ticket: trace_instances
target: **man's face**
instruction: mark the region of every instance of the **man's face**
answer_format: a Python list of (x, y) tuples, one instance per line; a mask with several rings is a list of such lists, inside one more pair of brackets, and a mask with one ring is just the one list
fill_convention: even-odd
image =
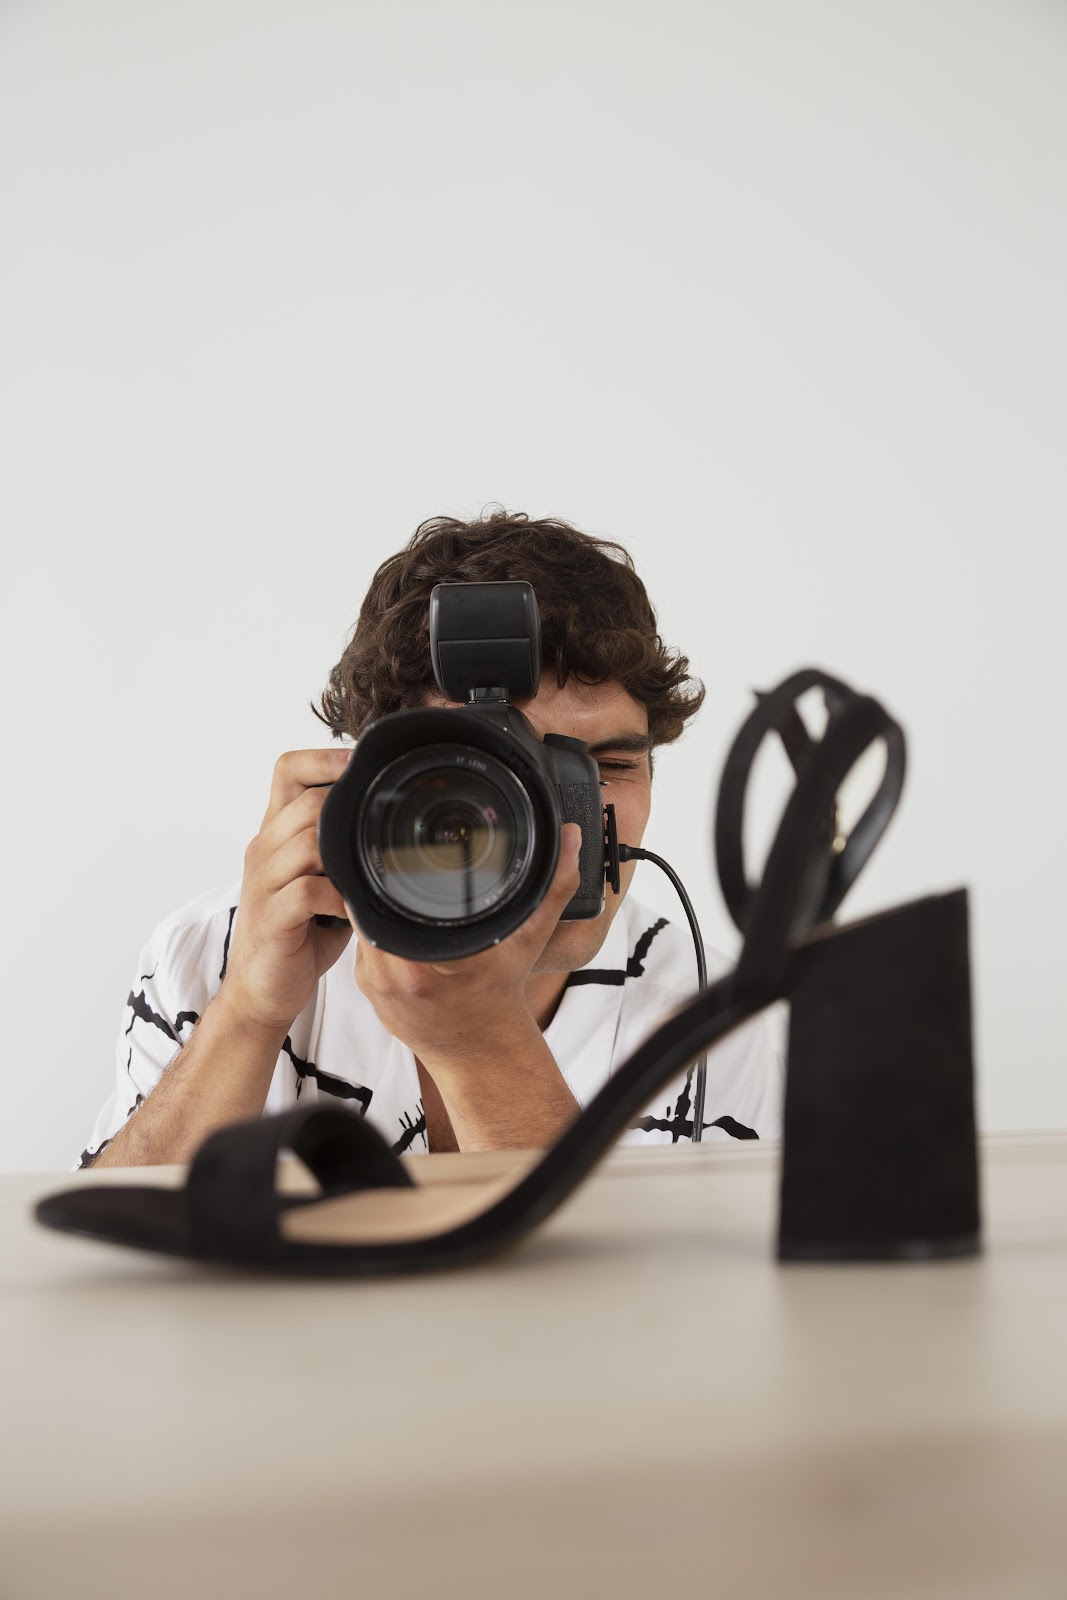
[[(651, 777), (647, 709), (613, 679), (594, 687), (571, 680), (561, 689), (553, 682), (543, 683), (534, 699), (516, 702), (539, 736), (554, 733), (584, 740), (601, 770), (603, 803), (614, 805), (620, 843), (640, 845), (651, 805)], [(627, 863), (621, 867), (621, 888), (618, 896), (607, 886), (604, 910), (597, 919), (559, 922), (533, 972), (539, 973), (575, 971), (596, 957), (631, 882), (636, 863)], [(446, 704), (440, 697), (432, 697), (429, 703)]]

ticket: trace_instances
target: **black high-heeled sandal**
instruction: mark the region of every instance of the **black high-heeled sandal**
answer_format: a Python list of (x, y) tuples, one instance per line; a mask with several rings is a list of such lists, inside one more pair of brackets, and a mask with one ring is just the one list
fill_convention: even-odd
[[(88, 1185), (49, 1196), (36, 1205), (37, 1220), (52, 1228), (203, 1261), (308, 1275), (383, 1275), (476, 1262), (511, 1245), (559, 1206), (662, 1086), (753, 1014), (782, 997), (791, 1003), (778, 1250), (781, 1259), (875, 1259), (965, 1255), (979, 1249), (979, 1211), (973, 1092), (966, 890), (925, 898), (841, 928), (830, 921), (884, 830), (899, 800), (905, 765), (903, 731), (876, 701), (811, 668), (757, 699), (726, 760), (717, 807), (715, 853), (725, 900), (745, 939), (738, 966), (660, 1027), (620, 1068), (553, 1146), (539, 1156), (515, 1155), (468, 1164), (463, 1174), (417, 1184), (374, 1129), (353, 1112), (317, 1106), (229, 1127), (207, 1138), (192, 1163), (184, 1189)], [(755, 754), (771, 731), (783, 738), (798, 776), (757, 888), (746, 881), (741, 843), (745, 795)], [(878, 739), (888, 755), (879, 789), (847, 839), (834, 830), (836, 793), (859, 757)], [(322, 1187), (317, 1196), (277, 1192), (276, 1155), (295, 1151)], [(807, 736), (795, 702), (814, 686), (823, 691), (829, 717), (821, 740)]]

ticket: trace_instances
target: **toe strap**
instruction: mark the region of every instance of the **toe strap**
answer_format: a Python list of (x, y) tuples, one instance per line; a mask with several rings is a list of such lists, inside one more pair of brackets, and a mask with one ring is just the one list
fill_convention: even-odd
[(414, 1186), (406, 1170), (376, 1130), (360, 1116), (336, 1107), (312, 1106), (223, 1128), (203, 1142), (192, 1163), (185, 1190), (190, 1232), (199, 1254), (221, 1259), (252, 1264), (277, 1259), (281, 1246), (278, 1217), (292, 1202), (276, 1190), (276, 1160), (280, 1150), (291, 1149), (315, 1176), (327, 1196), (373, 1188)]

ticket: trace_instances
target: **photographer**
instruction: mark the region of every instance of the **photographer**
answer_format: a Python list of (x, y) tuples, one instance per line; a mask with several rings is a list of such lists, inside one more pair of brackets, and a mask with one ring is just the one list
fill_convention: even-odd
[[(142, 954), (118, 1041), (117, 1079), (80, 1166), (187, 1162), (207, 1135), (225, 1124), (286, 1108), (307, 1097), (340, 1100), (367, 1116), (397, 1151), (538, 1148), (552, 1142), (620, 1062), (695, 989), (694, 953), (688, 933), (643, 909), (628, 894), (634, 864), (622, 866), (620, 894), (608, 891), (603, 912), (593, 920), (559, 920), (578, 885), (579, 827), (565, 825), (558, 866), (546, 896), (522, 925), (494, 947), (455, 961), (413, 962), (371, 947), (348, 927), (320, 926), (316, 916), (348, 917), (343, 897), (323, 873), (316, 828), (326, 795), (349, 759), (347, 748), (288, 752), (277, 761), (264, 821), (246, 850), (240, 887), (201, 896), (160, 923)], [(422, 524), (406, 547), (379, 567), (316, 714), (339, 737), (357, 738), (372, 721), (404, 708), (446, 704), (433, 679), (428, 632), (429, 595), (437, 583), (529, 581), (541, 612), (544, 676), (536, 695), (519, 705), (536, 731), (584, 740), (599, 767), (605, 803), (614, 804), (620, 840), (639, 846), (650, 812), (653, 750), (677, 738), (703, 700), (703, 688), (687, 676), (688, 660), (663, 646), (645, 590), (625, 550), (559, 523), (497, 513), (470, 524), (443, 517)], [(777, 1135), (781, 1072), (767, 1023), (757, 1019), (727, 1039), (711, 1057), (704, 1121), (708, 1139)], [(629, 1142), (670, 1142), (692, 1136), (691, 1074), (679, 1079), (627, 1136)]]

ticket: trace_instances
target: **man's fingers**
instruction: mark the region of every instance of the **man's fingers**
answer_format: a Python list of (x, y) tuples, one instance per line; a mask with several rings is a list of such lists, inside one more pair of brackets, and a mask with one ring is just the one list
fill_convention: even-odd
[(267, 892), (274, 892), (300, 877), (312, 875), (324, 875), (317, 839), (317, 830), (313, 825), (298, 831), (274, 852), (263, 864), (258, 880), (260, 888)]
[(307, 788), (332, 784), (343, 772), (352, 753), (351, 747), (292, 751), (282, 754), (275, 765), (269, 802), (260, 831)]
[(312, 787), (303, 790), (268, 822), (264, 823), (255, 842), (256, 853), (266, 860), (283, 849), (289, 841), (307, 829), (317, 829), (319, 819), (329, 791), (324, 787)]
[(264, 916), (264, 926), (269, 922), (275, 932), (292, 932), (307, 924), (316, 915), (346, 916), (345, 905), (342, 896), (327, 878), (320, 876), (305, 876), (292, 881), (272, 896)]

